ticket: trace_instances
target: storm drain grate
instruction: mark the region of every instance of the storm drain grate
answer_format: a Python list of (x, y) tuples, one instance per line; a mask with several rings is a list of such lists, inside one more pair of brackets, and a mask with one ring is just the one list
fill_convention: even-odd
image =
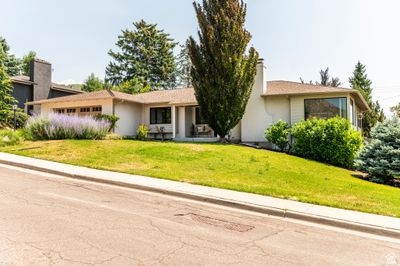
[(255, 226), (246, 225), (228, 221), (223, 220), (207, 216), (205, 216), (193, 213), (189, 213), (185, 214), (178, 214), (174, 216), (179, 216), (188, 217), (194, 221), (213, 226), (227, 229), (228, 230), (239, 232), (247, 232), (255, 228), (253, 227)]

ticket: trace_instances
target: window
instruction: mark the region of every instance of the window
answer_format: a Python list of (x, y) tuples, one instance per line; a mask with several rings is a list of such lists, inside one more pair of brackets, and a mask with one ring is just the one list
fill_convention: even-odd
[(55, 109), (55, 111), (54, 109), (55, 113), (61, 114), (65, 113), (65, 109)]
[(347, 98), (326, 98), (324, 99), (306, 99), (304, 103), (305, 103), (305, 119), (309, 119), (313, 117), (324, 119), (333, 118), (331, 117), (339, 116), (347, 119)]
[(82, 113), (86, 113), (90, 112), (90, 108), (88, 107), (83, 107), (85, 108), (80, 108), (80, 112)]
[(100, 106), (96, 106), (98, 107), (92, 107), (92, 112), (102, 112), (102, 107)]
[(75, 113), (76, 111), (76, 109), (74, 108), (69, 108), (68, 110), (67, 108), (67, 113), (72, 114), (70, 113)]
[(170, 124), (171, 122), (171, 108), (169, 107), (167, 108), (150, 108), (150, 124)]
[(195, 110), (195, 121), (196, 125), (207, 124), (205, 121), (201, 116), (200, 108), (198, 107), (196, 107)]

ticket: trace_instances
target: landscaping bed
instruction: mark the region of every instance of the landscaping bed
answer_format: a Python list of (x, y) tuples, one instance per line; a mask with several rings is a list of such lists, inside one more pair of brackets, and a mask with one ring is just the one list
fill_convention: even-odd
[(75, 165), (179, 181), (264, 195), (335, 207), (391, 216), (400, 217), (400, 189), (393, 187), (372, 183), (358, 178), (359, 173), (336, 167), (280, 153), (234, 145), (210, 144), (188, 144), (168, 142), (158, 142), (123, 140), (104, 140), (100, 141), (86, 140), (63, 140), (61, 141), (48, 141), (24, 142), (13, 146), (1, 147), (0, 151), (42, 159)]

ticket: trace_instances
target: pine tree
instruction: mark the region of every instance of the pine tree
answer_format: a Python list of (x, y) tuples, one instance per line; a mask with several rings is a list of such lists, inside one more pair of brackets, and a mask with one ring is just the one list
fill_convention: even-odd
[(177, 58), (177, 83), (178, 87), (192, 87), (192, 82), (191, 71), (192, 65), (189, 52), (189, 40), (188, 40), (185, 45), (181, 45), (180, 47), (181, 49), (179, 54)]
[(175, 86), (175, 79), (176, 70), (175, 57), (172, 51), (177, 44), (162, 30), (157, 29), (157, 24), (149, 24), (142, 20), (134, 24), (135, 30), (123, 30), (116, 44), (120, 50), (119, 52), (109, 51), (109, 54), (113, 59), (106, 68), (107, 80), (113, 85), (117, 85), (135, 78), (145, 83), (140, 86), (145, 87), (150, 86), (153, 90), (170, 88)]
[(247, 9), (242, 0), (203, 0), (203, 5), (194, 3), (199, 25), (199, 44), (191, 36), (189, 46), (189, 51), (192, 64), (192, 80), (196, 97), (200, 107), (202, 117), (220, 137), (223, 142), (230, 130), (238, 124), (242, 118), (254, 83), (258, 58), (258, 53), (252, 46), (246, 55), (248, 45), (251, 39), (251, 35), (244, 27)]
[(374, 102), (372, 98), (372, 83), (367, 74), (366, 73), (366, 66), (359, 61), (356, 65), (354, 70), (353, 75), (349, 80), (352, 88), (358, 90), (363, 96), (367, 102), (371, 110), (365, 114), (362, 122), (363, 133), (366, 137), (370, 137), (371, 130), (378, 122), (382, 122), (385, 118), (383, 110), (380, 106), (379, 102)]
[(394, 118), (377, 124), (371, 131), (371, 141), (369, 141), (356, 162), (356, 164), (359, 170), (366, 171), (371, 179), (383, 182), (390, 182), (400, 177), (400, 141), (399, 143), (400, 135), (400, 119)]
[(104, 89), (104, 84), (102, 80), (97, 77), (96, 77), (94, 73), (92, 73), (84, 82), (83, 86), (82, 86), (81, 90), (87, 92), (92, 92), (102, 90)]
[(7, 117), (9, 113), (12, 109), (12, 105), (15, 104), (15, 100), (12, 96), (11, 94), (12, 90), (12, 84), (8, 74), (6, 70), (7, 70), (4, 63), (5, 59), (5, 54), (1, 46), (0, 47), (0, 124), (3, 124), (7, 122)]
[(6, 69), (7, 74), (10, 76), (16, 76), (21, 74), (22, 72), (21, 65), (22, 67), (22, 62), (20, 59), (9, 53), (10, 49), (10, 47), (7, 42), (4, 38), (0, 37), (0, 45), (3, 51), (4, 55), (3, 63)]

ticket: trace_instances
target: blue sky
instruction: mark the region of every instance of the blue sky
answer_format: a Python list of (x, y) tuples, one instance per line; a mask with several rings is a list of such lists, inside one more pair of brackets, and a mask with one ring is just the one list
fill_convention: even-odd
[[(400, 102), (400, 29), (400, 17), (397, 13), (400, 9), (400, 0), (247, 0), (248, 6), (247, 28), (254, 35), (251, 43), (265, 60), (268, 67), (268, 79), (273, 80), (280, 79), (298, 81), (300, 76), (306, 80), (317, 79), (319, 70), (330, 66), (331, 74), (340, 78), (344, 85), (348, 87), (348, 80), (358, 60), (367, 65), (368, 74), (373, 82), (375, 99), (380, 100), (387, 113), (390, 106)], [(183, 43), (189, 35), (196, 35), (197, 25), (191, 0), (83, 0), (56, 1), (52, 0), (15, 0), (2, 2), (2, 10), (8, 10), (0, 15), (0, 35), (6, 38), (16, 56), (21, 56), (31, 50), (37, 51), (39, 57), (53, 63), (53, 81), (72, 81), (81, 82), (92, 72), (103, 78), (105, 67), (110, 59), (106, 52), (113, 48), (121, 29), (130, 28), (132, 22), (142, 19), (152, 23), (156, 23), (176, 40)]]

